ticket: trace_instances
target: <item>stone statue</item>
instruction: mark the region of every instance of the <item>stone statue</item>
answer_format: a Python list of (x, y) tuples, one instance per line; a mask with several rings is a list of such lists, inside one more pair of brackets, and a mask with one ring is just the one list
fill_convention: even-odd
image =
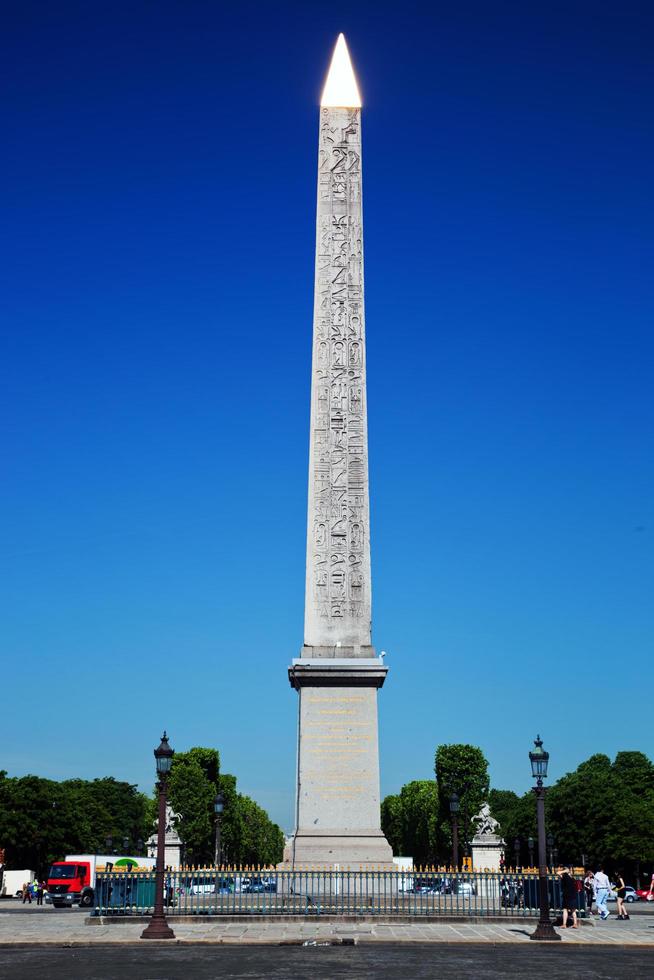
[(492, 817), (488, 803), (484, 802), (479, 812), (473, 819), (473, 823), (477, 825), (476, 837), (497, 836), (497, 832), (499, 827), (499, 822)]

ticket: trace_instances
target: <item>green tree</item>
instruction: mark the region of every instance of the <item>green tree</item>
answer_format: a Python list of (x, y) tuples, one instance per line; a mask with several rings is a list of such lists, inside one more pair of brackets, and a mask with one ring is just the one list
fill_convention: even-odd
[(654, 765), (644, 753), (637, 751), (622, 751), (617, 754), (613, 764), (613, 773), (617, 778), (623, 790), (630, 792), (644, 799), (654, 792)]
[(649, 759), (640, 752), (620, 752), (612, 765), (607, 755), (597, 754), (584, 762), (573, 772), (561, 778), (548, 792), (546, 799), (548, 827), (556, 838), (560, 859), (568, 863), (580, 864), (584, 853), (591, 864), (605, 863), (610, 871), (619, 868), (627, 875), (632, 875), (637, 862), (654, 862), (654, 807), (653, 768)]
[(24, 777), (0, 779), (0, 839), (6, 849), (8, 867), (33, 869), (40, 877), (46, 875), (51, 863), (69, 853), (95, 853), (105, 849), (105, 837), (111, 832), (120, 848), (123, 838), (128, 837), (132, 851), (139, 837), (145, 839), (150, 828), (147, 816), (147, 799), (132, 785), (109, 777), (92, 781), (74, 780), (59, 782), (30, 775)]
[(412, 856), (415, 865), (426, 865), (435, 863), (438, 855), (438, 810), (436, 786), (433, 780), (415, 780), (402, 787), (400, 794), (400, 801), (402, 816), (402, 853), (406, 856)]
[(215, 832), (214, 798), (219, 789), (224, 798), (224, 809), (221, 821), (221, 850), (224, 863), (241, 864), (272, 864), (281, 861), (283, 856), (284, 836), (281, 828), (272, 822), (265, 811), (254, 801), (238, 792), (234, 775), (219, 773), (219, 753), (213, 749), (195, 747), (187, 752), (175, 754), (169, 780), (169, 798), (173, 811), (177, 816), (177, 829), (185, 849), (185, 861), (190, 864), (212, 863), (214, 858)]
[(403, 831), (403, 812), (402, 801), (400, 795), (389, 795), (382, 801), (381, 808), (381, 824), (382, 830), (388, 842), (392, 846), (393, 854), (397, 856), (405, 854), (404, 848)]
[(593, 865), (610, 857), (605, 852), (605, 831), (618, 804), (617, 786), (613, 776), (611, 762), (608, 756), (597, 753), (580, 765), (575, 772), (567, 774), (547, 790), (546, 801), (547, 830), (555, 836), (560, 861), (579, 864), (584, 853)]
[(168, 799), (177, 818), (176, 827), (185, 849), (185, 861), (190, 864), (205, 864), (213, 861), (213, 846), (215, 822), (213, 803), (218, 788), (219, 756), (217, 750), (194, 747), (188, 751), (175, 754), (168, 781)]
[(536, 838), (537, 834), (535, 800), (534, 792), (528, 791), (522, 797), (511, 791), (504, 790), (490, 789), (488, 800), (492, 815), (498, 820), (500, 825), (499, 832), (506, 842), (507, 846), (507, 858), (510, 864), (514, 859), (513, 843), (517, 836), (521, 842), (521, 859), (523, 863), (528, 861), (529, 855), (527, 844), (529, 837), (534, 838), (534, 861), (537, 861), (537, 851)]
[(249, 797), (239, 794), (237, 802), (242, 830), (238, 858), (238, 863), (248, 865), (264, 864), (269, 865), (278, 863), (282, 859), (284, 844), (284, 834), (279, 827), (271, 822), (266, 812)]
[(481, 749), (470, 744), (444, 744), (438, 746), (435, 755), (435, 771), (438, 787), (439, 824), (442, 850), (443, 843), (451, 842), (451, 821), (449, 803), (450, 796), (454, 791), (458, 794), (460, 803), (459, 818), (459, 831), (461, 839), (470, 841), (476, 830), (471, 819), (478, 813), (481, 806), (488, 799), (489, 789), (488, 763)]

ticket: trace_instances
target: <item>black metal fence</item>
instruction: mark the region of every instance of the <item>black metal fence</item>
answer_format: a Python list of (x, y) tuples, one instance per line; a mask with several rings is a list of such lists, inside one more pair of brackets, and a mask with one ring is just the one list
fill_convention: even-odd
[[(517, 916), (532, 917), (538, 915), (538, 874), (531, 872), (454, 872), (436, 869), (406, 870), (293, 870), (226, 868), (184, 868), (165, 871), (164, 899), (167, 915), (198, 915), (369, 915), (419, 917), (458, 916)], [(155, 892), (155, 874), (149, 869), (140, 871), (98, 873), (95, 894), (95, 914), (104, 916), (149, 915), (153, 911)], [(561, 909), (561, 884), (557, 875), (549, 875), (550, 908)], [(584, 893), (579, 880), (578, 909), (584, 913)]]

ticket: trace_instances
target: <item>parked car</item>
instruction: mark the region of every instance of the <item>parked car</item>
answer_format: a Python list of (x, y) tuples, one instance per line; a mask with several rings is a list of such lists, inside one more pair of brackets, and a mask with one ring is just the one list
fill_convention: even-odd
[[(641, 896), (634, 887), (627, 885), (625, 891), (625, 902), (632, 903), (641, 899)], [(611, 888), (612, 889), (606, 901), (613, 902), (617, 900), (617, 896), (615, 890), (616, 885), (612, 883)]]
[(650, 895), (649, 889), (642, 889), (635, 891), (640, 900), (649, 901), (654, 901), (654, 895)]
[(234, 890), (234, 880), (231, 878), (216, 879), (212, 874), (207, 876), (195, 876), (187, 883), (187, 893), (191, 895), (202, 895), (231, 894)]
[(257, 877), (258, 878), (252, 878), (246, 881), (242, 881), (241, 886), (241, 892), (248, 893), (261, 893), (268, 890), (262, 879)]
[(457, 879), (453, 882), (452, 887), (453, 893), (460, 896), (472, 896), (476, 895), (476, 890), (471, 881)]

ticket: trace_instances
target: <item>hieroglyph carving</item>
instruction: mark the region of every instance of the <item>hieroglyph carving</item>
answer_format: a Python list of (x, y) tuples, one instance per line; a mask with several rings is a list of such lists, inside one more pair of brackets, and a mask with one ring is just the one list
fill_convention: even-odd
[(361, 154), (361, 115), (358, 109), (322, 108), (320, 126), (314, 311), (306, 597), (305, 602), (305, 644), (309, 646), (352, 645), (370, 645), (371, 606), (365, 352)]

